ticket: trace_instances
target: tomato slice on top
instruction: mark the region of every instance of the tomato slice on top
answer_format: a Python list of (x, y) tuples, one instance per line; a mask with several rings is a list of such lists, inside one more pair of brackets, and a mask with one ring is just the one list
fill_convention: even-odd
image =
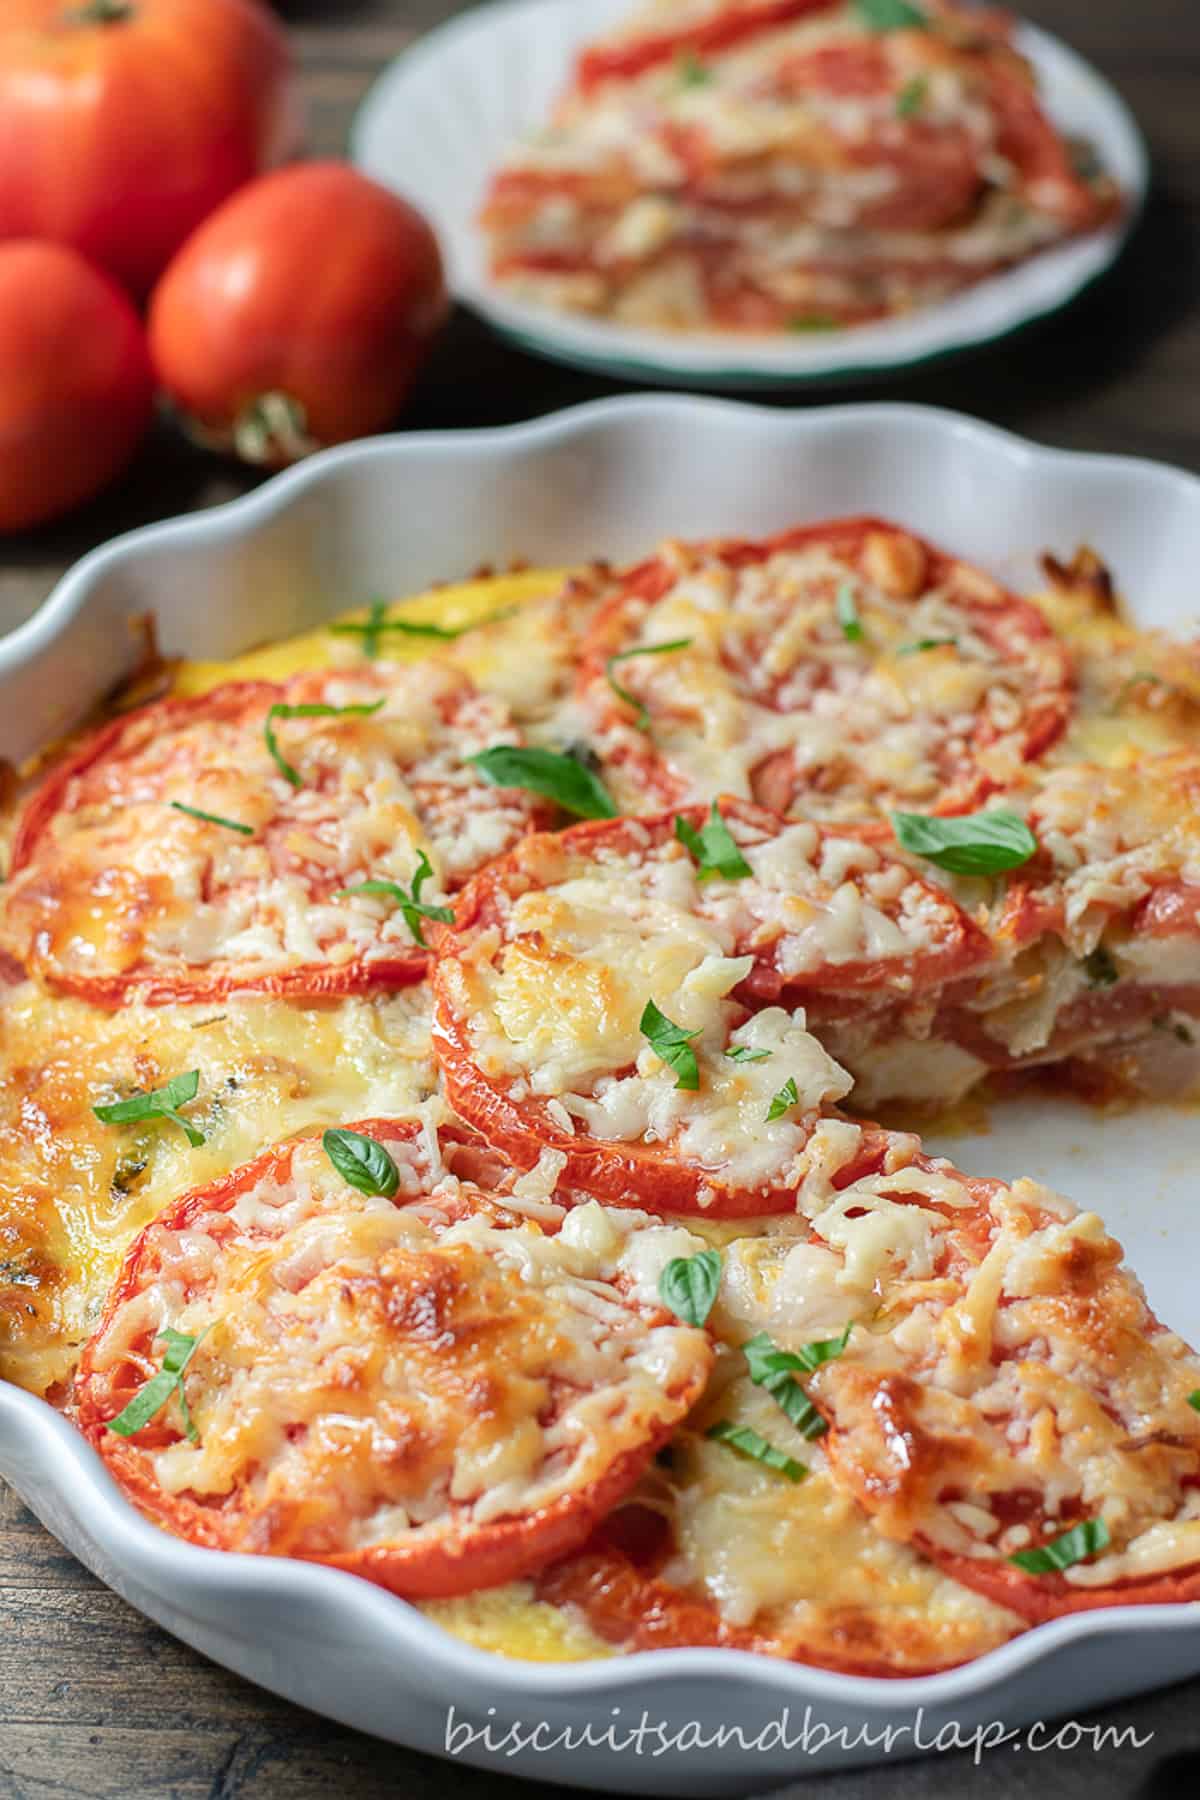
[[(1138, 1282), (1099, 1219), (1029, 1180), (1007, 1185), (967, 1178), (945, 1163), (918, 1154), (906, 1167), (874, 1173), (803, 1206), (836, 1288), (857, 1297), (857, 1320), (844, 1352), (805, 1379), (806, 1390), (829, 1428), (820, 1440), (834, 1480), (868, 1513), (884, 1538), (909, 1544), (958, 1581), (1032, 1622), (1095, 1606), (1200, 1596), (1200, 1419), (1188, 1397), (1200, 1388), (1200, 1361), (1153, 1317)], [(804, 1334), (803, 1310), (819, 1284), (811, 1270), (808, 1285), (779, 1293), (772, 1326), (786, 1344)], [(1067, 1552), (1065, 1568), (1039, 1567), (1037, 1553), (1050, 1545)]]
[[(152, 1002), (210, 1000), (242, 988), (300, 997), (342, 993), (421, 980), (426, 966), (424, 914), (406, 915), (403, 896), (434, 907), (481, 865), (548, 817), (528, 793), (491, 787), (464, 758), (495, 743), (520, 741), (501, 702), (481, 694), (457, 671), (432, 661), (405, 667), (382, 665), (354, 673), (309, 672), (281, 684), (233, 683), (196, 698), (164, 700), (110, 723), (48, 777), (28, 805), (17, 835), (0, 925), (0, 944), (49, 986), (110, 1006), (130, 995)], [(390, 884), (374, 893), (344, 893), (367, 882)]]
[[(200, 1545), (305, 1559), (345, 1569), (407, 1596), (448, 1596), (514, 1580), (577, 1546), (630, 1485), (704, 1387), (713, 1359), (707, 1334), (632, 1296), (624, 1266), (641, 1221), (578, 1207), (551, 1233), (459, 1174), (454, 1140), (437, 1148), (426, 1126), (374, 1120), (344, 1128), (342, 1167), (317, 1136), (281, 1146), (170, 1207), (135, 1241), (98, 1333), (85, 1349), (78, 1380), (78, 1419), (128, 1496), (156, 1523)], [(165, 1387), (150, 1418), (145, 1393), (156, 1379)]]
[[(723, 801), (712, 811), (595, 823), (529, 838), (473, 882), (458, 902), (455, 925), (436, 936), (434, 1047), (453, 1103), (466, 1119), (526, 1167), (547, 1147), (564, 1158), (563, 1182), (617, 1202), (723, 1217), (793, 1208), (813, 1123), (853, 1085), (807, 1030), (803, 1001), (815, 1018), (910, 997), (969, 968), (988, 946), (953, 902), (860, 838), (782, 822), (745, 803)], [(730, 873), (704, 867), (705, 843)]]
[[(1062, 734), (1073, 709), (1072, 658), (1037, 610), (980, 572), (884, 520), (855, 518), (803, 527), (760, 543), (669, 544), (631, 572), (596, 617), (585, 644), (578, 687), (625, 810), (651, 810), (724, 792), (752, 798), (780, 813), (842, 819), (867, 818), (889, 808), (944, 812), (967, 811), (1012, 782)], [(613, 692), (613, 674), (633, 703)]]

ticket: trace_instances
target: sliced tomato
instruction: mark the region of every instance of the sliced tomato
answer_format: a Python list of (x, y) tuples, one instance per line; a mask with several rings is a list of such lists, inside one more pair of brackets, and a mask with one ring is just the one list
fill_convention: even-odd
[[(760, 543), (729, 541), (671, 548), (630, 571), (596, 618), (584, 646), (578, 690), (601, 735), (601, 746), (631, 811), (701, 797), (715, 737), (747, 794), (776, 811), (850, 817), (893, 806), (947, 813), (969, 810), (1012, 781), (1060, 737), (1074, 711), (1072, 659), (1037, 609), (947, 553), (882, 519), (858, 517), (804, 526)], [(639, 731), (630, 706), (615, 695), (608, 679), (613, 656), (621, 656), (621, 683), (647, 709), (648, 728)], [(627, 655), (637, 647), (687, 637), (692, 643), (677, 655)]]
[[(951, 899), (857, 836), (786, 823), (746, 803), (722, 800), (719, 821), (750, 874), (702, 881), (678, 834), (712, 829), (707, 810), (591, 823), (529, 838), (472, 882), (457, 903), (454, 926), (436, 935), (434, 1048), (454, 1107), (487, 1138), (528, 1168), (546, 1148), (565, 1158), (563, 1184), (615, 1202), (723, 1218), (794, 1209), (805, 1143), (825, 1106), (848, 1090), (849, 1080), (783, 1008), (805, 1003), (810, 1023), (914, 998), (956, 979), (990, 953), (987, 942)], [(698, 1056), (694, 1104), (674, 1083), (683, 1070), (638, 1063), (648, 1043), (640, 1018), (648, 1000), (692, 1032)], [(874, 1144), (865, 1133), (838, 1179), (852, 1180), (868, 1168)]]
[[(29, 803), (17, 833), (0, 928), (2, 947), (53, 988), (113, 1007), (132, 994), (146, 1001), (211, 1000), (240, 989), (311, 998), (421, 980), (428, 958), (394, 893), (355, 896), (343, 890), (383, 880), (410, 894), (425, 852), (433, 868), (418, 897), (430, 905), (549, 815), (527, 792), (491, 788), (463, 758), (494, 743), (520, 741), (503, 703), (480, 694), (460, 672), (432, 663), (301, 675), (284, 684), (235, 683), (194, 698), (161, 701), (108, 724), (54, 770)], [(334, 716), (277, 716), (279, 708), (344, 708)]]
[(608, 80), (631, 80), (650, 68), (689, 52), (699, 55), (712, 54), (745, 42), (748, 38), (813, 14), (832, 10), (841, 0), (743, 0), (738, 4), (699, 9), (694, 17), (659, 32), (641, 33), (635, 28), (607, 42), (594, 44), (582, 52), (576, 64), (576, 85), (585, 92)]
[[(518, 1579), (577, 1546), (627, 1490), (703, 1389), (714, 1359), (707, 1335), (633, 1299), (604, 1269), (603, 1253), (565, 1245), (445, 1168), (419, 1124), (368, 1119), (345, 1130), (384, 1149), (398, 1177), (393, 1197), (365, 1195), (348, 1181), (315, 1135), (272, 1149), (225, 1179), (176, 1201), (134, 1243), (99, 1330), (84, 1351), (77, 1382), (78, 1420), (128, 1497), (157, 1524), (200, 1545), (310, 1560), (352, 1572), (406, 1596), (449, 1596)], [(122, 1417), (163, 1365), (159, 1336), (169, 1328), (196, 1345), (175, 1393), (142, 1425)]]
[[(881, 1285), (878, 1329), (856, 1335), (844, 1355), (821, 1368), (807, 1385), (830, 1428), (821, 1441), (834, 1477), (873, 1518), (884, 1536), (909, 1544), (961, 1582), (1034, 1622), (1084, 1608), (1200, 1595), (1200, 1528), (1191, 1517), (1200, 1477), (1200, 1422), (1187, 1397), (1200, 1386), (1200, 1363), (1151, 1313), (1141, 1289), (1094, 1215), (1077, 1215), (1058, 1197), (1030, 1183), (979, 1183), (920, 1157), (916, 1165), (942, 1178), (930, 1195), (913, 1192), (911, 1180), (883, 1177), (862, 1186), (864, 1205), (921, 1208), (931, 1229), (931, 1282), (891, 1274)], [(1027, 1570), (1011, 1560), (1107, 1513), (1113, 1537), (1082, 1578)], [(854, 1218), (857, 1189), (843, 1193), (841, 1218)], [(1154, 1547), (1156, 1536), (1171, 1521), (1176, 1535)]]
[(1065, 229), (1074, 232), (1092, 229), (1119, 213), (1123, 202), (1113, 183), (1095, 187), (1083, 179), (1073, 165), (1069, 146), (1049, 121), (1040, 104), (1031, 80), (1001, 59), (988, 58), (985, 77), (988, 103), (996, 122), (996, 149), (1018, 169), (1027, 199), (1037, 210), (1058, 218)]
[(1183, 880), (1159, 882), (1133, 914), (1132, 931), (1155, 937), (1200, 937), (1200, 885)]

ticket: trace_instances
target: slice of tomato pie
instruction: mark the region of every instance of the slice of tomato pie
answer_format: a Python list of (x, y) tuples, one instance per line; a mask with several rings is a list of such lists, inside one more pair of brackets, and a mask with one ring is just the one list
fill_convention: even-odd
[(848, 0), (656, 0), (579, 55), (573, 79), (544, 129), (513, 148), (491, 182), (482, 216), (496, 282), (525, 300), (653, 329), (778, 332), (832, 328), (928, 305), (1113, 217), (1120, 199), (1088, 150), (1063, 140), (1039, 104), (1032, 68), (1014, 48), (1007, 19), (944, 1)]

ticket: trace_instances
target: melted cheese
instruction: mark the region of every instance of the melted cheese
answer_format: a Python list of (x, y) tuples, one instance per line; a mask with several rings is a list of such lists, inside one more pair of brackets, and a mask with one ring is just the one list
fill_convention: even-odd
[[(817, 1111), (848, 1093), (852, 1082), (806, 1029), (804, 1013), (772, 1006), (747, 1017), (728, 996), (751, 973), (753, 957), (733, 954), (740, 931), (761, 935), (764, 919), (794, 918), (782, 957), (790, 966), (810, 965), (825, 947), (835, 964), (843, 954), (862, 953), (864, 937), (891, 950), (903, 931), (856, 890), (853, 920), (841, 898), (846, 882), (822, 891), (803, 849), (816, 854), (815, 835), (803, 828), (769, 847), (767, 881), (699, 883), (693, 863), (672, 840), (650, 855), (637, 843), (630, 855), (606, 852), (595, 860), (563, 858), (555, 847), (537, 839), (524, 855), (544, 880), (508, 903), (502, 937), (489, 930), (460, 958), (443, 958), (438, 977), (442, 992), (466, 1025), (474, 1058), (489, 1079), (508, 1080), (513, 1097), (549, 1101), (560, 1127), (606, 1141), (662, 1143), (678, 1156), (743, 1187), (785, 1185), (793, 1180)], [(685, 1088), (640, 1030), (649, 999), (686, 1033), (699, 1067), (699, 1088)], [(796, 1097), (771, 1120), (772, 1102), (790, 1080)], [(919, 908), (908, 943), (922, 943), (929, 924)], [(797, 869), (799, 894), (786, 891), (780, 877), (785, 866)], [(804, 879), (826, 898), (823, 905), (803, 898)], [(863, 851), (866, 866), (879, 864), (873, 852)], [(904, 892), (903, 875), (889, 893)]]
[[(318, 1139), (298, 1144), (283, 1171), (273, 1163), (249, 1180), (232, 1205), (192, 1212), (183, 1226), (166, 1218), (147, 1233), (143, 1280), (132, 1286), (91, 1346), (88, 1382), (103, 1378), (172, 1326), (199, 1340), (186, 1382), (197, 1435), (142, 1452), (159, 1490), (200, 1502), (236, 1502), (215, 1512), (222, 1543), (277, 1554), (317, 1554), (436, 1543), (450, 1530), (469, 1548), (470, 1532), (506, 1518), (528, 1518), (535, 1564), (537, 1520), (549, 1510), (588, 1492), (677, 1421), (706, 1377), (712, 1355), (702, 1332), (639, 1312), (604, 1275), (628, 1225), (583, 1229), (546, 1236), (536, 1224), (499, 1221), (479, 1194), (428, 1165), (427, 1140), (383, 1138), (402, 1175), (397, 1200), (362, 1195), (339, 1176)], [(438, 1593), (436, 1581), (417, 1578), (413, 1591)]]
[[(884, 1539), (830, 1476), (820, 1444), (799, 1434), (772, 1397), (742, 1377), (715, 1386), (686, 1431), (676, 1434), (670, 1475), (657, 1478), (647, 1497), (670, 1511), (678, 1550), (664, 1573), (671, 1584), (707, 1595), (728, 1624), (751, 1628), (789, 1656), (837, 1654), (890, 1667), (897, 1673), (956, 1662), (1002, 1643), (1020, 1629), (1019, 1619), (946, 1578), (912, 1550)], [(798, 1485), (702, 1434), (718, 1417), (749, 1427), (809, 1471)]]
[[(920, 545), (902, 534), (875, 535), (855, 563), (818, 544), (778, 551), (762, 562), (741, 563), (704, 547), (666, 544), (660, 554), (673, 582), (652, 607), (630, 603), (622, 650), (685, 638), (691, 646), (670, 655), (632, 657), (622, 680), (652, 714), (654, 747), (683, 800), (704, 800), (717, 792), (758, 798), (776, 810), (847, 819), (890, 805), (930, 808), (968, 767), (982, 768), (991, 779), (1012, 779), (1022, 763), (1023, 709), (1053, 676), (1057, 646), (1028, 639), (1008, 658), (978, 629), (972, 609), (984, 578), (960, 564), (942, 585), (931, 585)], [(607, 686), (597, 683), (588, 695), (608, 755), (631, 769), (619, 794), (630, 811), (645, 808), (636, 780), (644, 739), (615, 714)], [(862, 636), (848, 637), (837, 610), (849, 593)], [(917, 653), (908, 647), (926, 641), (934, 647)], [(992, 601), (1001, 590), (984, 582)]]
[[(135, 715), (115, 748), (70, 780), (54, 815), (4, 894), (0, 941), (54, 981), (126, 977), (134, 983), (186, 985), (198, 970), (212, 970), (224, 986), (251, 986), (281, 972), (305, 974), (319, 993), (327, 976), (355, 962), (386, 962), (411, 953), (414, 929), (392, 898), (344, 893), (367, 880), (411, 887), (422, 854), (434, 865), (422, 901), (435, 902), (530, 828), (537, 814), (527, 793), (490, 786), (466, 758), (517, 737), (503, 704), (472, 689), (455, 671), (429, 660), (420, 669), (378, 665), (357, 674), (301, 676), (284, 689), (219, 691), (210, 707)], [(179, 804), (234, 821), (244, 832), (180, 811)], [(304, 716), (271, 719), (269, 709), (278, 702)]]
[[(125, 1007), (118, 1013), (98, 1012), (79, 1002), (51, 999), (28, 983), (7, 993), (0, 1017), (0, 1375), (41, 1393), (68, 1375), (135, 1232), (181, 1192), (221, 1176), (271, 1142), (303, 1129), (356, 1117), (405, 1116), (435, 1093), (425, 990), (308, 1006), (242, 995), (212, 1006)], [(192, 1149), (179, 1126), (162, 1119), (121, 1126), (101, 1124), (91, 1108), (146, 1091), (190, 1070), (199, 1071), (199, 1092), (186, 1114), (206, 1140)]]

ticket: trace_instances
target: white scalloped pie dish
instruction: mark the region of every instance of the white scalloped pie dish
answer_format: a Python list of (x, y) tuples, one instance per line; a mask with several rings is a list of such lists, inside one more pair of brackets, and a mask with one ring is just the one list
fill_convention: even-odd
[(625, 379), (730, 389), (866, 381), (986, 345), (1065, 307), (1113, 265), (1136, 222), (1149, 182), (1149, 155), (1135, 119), (1113, 87), (1075, 51), (1033, 25), (1021, 24), (1016, 42), (1036, 67), (1045, 104), (1057, 125), (1090, 141), (1129, 199), (1127, 214), (1109, 228), (1059, 246), (936, 306), (850, 330), (782, 336), (654, 332), (560, 312), (512, 298), (489, 280), (476, 216), (490, 175), (514, 141), (546, 120), (576, 51), (630, 10), (630, 0), (506, 0), (474, 8), (422, 38), (381, 76), (358, 114), (351, 143), (357, 164), (423, 209), (438, 231), (455, 295), (523, 349)]
[[(128, 618), (154, 609), (164, 650), (215, 659), (309, 625), (373, 592), (398, 593), (520, 555), (548, 562), (639, 552), (663, 534), (762, 533), (808, 518), (855, 510), (888, 512), (1020, 586), (1032, 582), (1037, 551), (1090, 542), (1112, 566), (1136, 619), (1186, 632), (1197, 623), (1193, 572), (1200, 559), (1200, 479), (1136, 460), (1050, 452), (951, 413), (884, 405), (779, 413), (714, 401), (633, 396), (498, 431), (400, 436), (353, 445), (317, 458), (231, 506), (138, 531), (86, 557), (33, 619), (0, 643), (0, 754), (16, 760), (73, 722), (134, 660)], [(398, 1600), (352, 1577), (304, 1564), (202, 1551), (158, 1532), (122, 1499), (89, 1446), (43, 1402), (0, 1382), (0, 1471), (62, 1542), (139, 1610), (219, 1662), (320, 1712), (397, 1742), (444, 1754), (452, 1704), (461, 1760), (545, 1780), (622, 1791), (700, 1796), (761, 1790), (806, 1770), (882, 1757), (859, 1733), (919, 1726), (926, 1745), (953, 1722), (963, 1736), (993, 1719), (1010, 1727), (1083, 1709), (1200, 1672), (1200, 1605), (1099, 1611), (1038, 1628), (951, 1674), (896, 1681), (848, 1677), (730, 1651), (676, 1650), (567, 1666), (507, 1661), (458, 1643)], [(1121, 1238), (1161, 1317), (1197, 1341), (1200, 1313), (1192, 1271), (1197, 1232), (1190, 1174), (1200, 1151), (1200, 1115), (1166, 1109), (1097, 1117), (1067, 1102), (999, 1109), (988, 1136), (953, 1140), (954, 1161), (973, 1173), (1034, 1175), (1097, 1209)], [(703, 1727), (705, 1741), (662, 1753), (617, 1747), (644, 1715), (670, 1732)], [(541, 1736), (516, 1756), (502, 1746), (514, 1720)], [(466, 1734), (490, 1724), (493, 1749)], [(847, 1732), (817, 1750), (822, 1726)]]

